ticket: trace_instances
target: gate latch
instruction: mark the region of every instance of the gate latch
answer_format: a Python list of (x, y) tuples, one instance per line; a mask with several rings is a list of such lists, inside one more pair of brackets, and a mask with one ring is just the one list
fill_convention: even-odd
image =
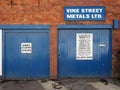
[(99, 47), (105, 47), (106, 46), (104, 42), (100, 42)]

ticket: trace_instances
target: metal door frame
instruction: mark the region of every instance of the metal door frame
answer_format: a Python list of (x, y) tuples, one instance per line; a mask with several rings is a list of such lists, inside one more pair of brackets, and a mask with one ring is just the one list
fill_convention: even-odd
[[(0, 25), (0, 29), (2, 29), (2, 78), (5, 79), (6, 77), (6, 70), (5, 72), (6, 68), (5, 70), (6, 66), (6, 61), (5, 54), (6, 56), (5, 52), (6, 54), (5, 48), (6, 50), (5, 46), (6, 48), (5, 43), (6, 38), (4, 37), (6, 37), (6, 33), (10, 32), (8, 33), (13, 32), (47, 32), (49, 35), (50, 25), (46, 24), (41, 25), (43, 24), (39, 25), (30, 25), (28, 24), (24, 25), (20, 24), (18, 25), (14, 24), (10, 24), (8, 25)], [(49, 62), (50, 64), (50, 59)], [(49, 72), (50, 74), (50, 71)]]
[[(69, 25), (61, 24), (63, 25), (58, 25), (58, 41), (59, 39), (59, 30), (81, 30), (79, 29), (89, 30), (96, 29), (96, 31), (99, 30), (106, 30), (104, 29), (110, 30), (109, 39), (110, 37), (109, 44), (110, 42), (110, 47), (109, 51), (110, 51), (108, 55), (108, 58), (109, 56), (111, 66), (110, 67), (111, 73), (110, 71), (111, 75), (110, 78), (112, 75), (112, 25), (110, 24), (94, 24), (80, 25)], [(59, 59), (59, 40), (58, 42), (58, 61)], [(58, 73), (59, 73), (59, 62), (58, 64)], [(58, 74), (58, 77), (60, 77), (59, 74)]]

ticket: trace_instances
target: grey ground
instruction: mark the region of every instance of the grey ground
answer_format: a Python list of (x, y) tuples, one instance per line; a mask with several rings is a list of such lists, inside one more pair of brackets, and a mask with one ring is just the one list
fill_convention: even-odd
[(56, 81), (50, 80), (25, 80), (21, 81), (23, 80), (15, 81), (4, 81), (0, 83), (0, 90), (120, 90), (120, 81), (115, 79), (104, 79), (109, 83), (107, 83), (103, 81), (102, 82), (100, 78), (63, 78), (65, 79), (54, 80)]

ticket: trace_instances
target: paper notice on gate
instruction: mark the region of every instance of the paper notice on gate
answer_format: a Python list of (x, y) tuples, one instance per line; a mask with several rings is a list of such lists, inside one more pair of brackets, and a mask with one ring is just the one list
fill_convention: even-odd
[(21, 43), (21, 53), (32, 53), (32, 43)]
[(76, 36), (76, 60), (93, 60), (93, 34), (91, 33), (77, 33)]

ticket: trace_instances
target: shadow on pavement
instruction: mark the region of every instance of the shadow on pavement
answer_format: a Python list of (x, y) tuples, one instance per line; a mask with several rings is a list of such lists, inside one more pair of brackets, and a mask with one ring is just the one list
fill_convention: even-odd
[(44, 90), (44, 89), (41, 84), (40, 84), (36, 81), (2, 81), (4, 82), (0, 83), (0, 90)]
[(64, 78), (60, 79), (57, 81), (54, 82), (58, 83), (63, 86), (68, 90), (99, 90), (88, 83), (94, 82), (97, 82), (99, 80), (97, 79), (92, 79), (94, 78), (91, 79), (87, 78), (89, 79), (81, 78), (72, 78), (74, 79), (70, 78)]

